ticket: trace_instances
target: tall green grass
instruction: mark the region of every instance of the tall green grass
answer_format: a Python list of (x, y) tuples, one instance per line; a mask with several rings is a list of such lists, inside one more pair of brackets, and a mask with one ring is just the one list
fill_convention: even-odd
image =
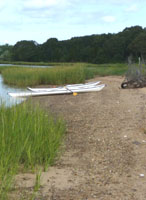
[(3, 70), (10, 68), (5, 66), (0, 66), (0, 74), (1, 74)]
[(43, 166), (44, 169), (47, 169), (48, 166), (53, 164), (58, 153), (60, 144), (62, 143), (63, 136), (65, 132), (65, 124), (63, 120), (58, 118), (54, 120), (49, 114), (49, 116), (43, 111), (38, 106), (34, 108), (29, 104), (25, 104), (17, 106), (10, 108), (6, 108), (3, 104), (0, 108), (0, 200), (7, 199), (7, 194), (10, 189), (13, 179), (14, 175), (21, 169), (30, 169), (34, 170), (38, 166)]
[(4, 83), (11, 85), (15, 85), (21, 87), (37, 85), (42, 84), (55, 84), (57, 85), (62, 84), (73, 83), (84, 82), (86, 78), (85, 72), (85, 68), (81, 66), (77, 66), (75, 67), (67, 67), (43, 68), (12, 68), (14, 69), (9, 68), (4, 70), (2, 70), (2, 75), (4, 79)]
[(95, 64), (83, 63), (78, 63), (74, 64), (70, 63), (70, 64), (64, 66), (63, 64), (58, 67), (50, 68), (40, 68), (10, 67), (5, 67), (0, 68), (0, 72), (2, 73), (4, 79), (4, 83), (15, 86), (22, 87), (39, 85), (43, 84), (60, 85), (64, 84), (81, 83), (85, 82), (85, 80), (92, 78), (97, 75), (99, 76), (118, 75), (123, 75), (126, 73), (127, 69), (128, 68), (126, 64), (105, 64), (99, 65)]
[(90, 64), (87, 66), (87, 70), (89, 71), (86, 72), (87, 74), (92, 73), (94, 77), (95, 75), (102, 76), (108, 76), (115, 75), (113, 76), (118, 75), (116, 76), (124, 75), (126, 72), (128, 68), (128, 65), (126, 64), (120, 64), (116, 63), (118, 64), (101, 64), (95, 65), (97, 64), (92, 65), (94, 64)]

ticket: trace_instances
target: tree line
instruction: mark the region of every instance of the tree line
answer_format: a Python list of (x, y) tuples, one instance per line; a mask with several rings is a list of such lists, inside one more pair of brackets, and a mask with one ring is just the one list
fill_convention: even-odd
[(68, 40), (59, 41), (55, 38), (51, 38), (42, 44), (39, 44), (35, 41), (30, 41), (24, 40), (17, 42), (14, 46), (6, 44), (7, 45), (0, 46), (0, 60), (13, 61), (41, 62), (78, 62), (101, 63), (107, 63), (126, 62), (128, 58), (131, 54), (135, 60), (140, 56), (146, 57), (146, 28), (142, 28), (141, 26), (133, 26), (124, 29), (123, 31), (115, 34), (107, 33), (109, 34), (96, 34), (88, 36), (78, 37), (74, 37)]

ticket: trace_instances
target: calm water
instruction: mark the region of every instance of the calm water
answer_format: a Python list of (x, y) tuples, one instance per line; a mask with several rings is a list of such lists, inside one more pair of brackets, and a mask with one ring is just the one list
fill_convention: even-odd
[(13, 98), (8, 95), (8, 92), (23, 92), (27, 90), (24, 90), (16, 88), (12, 88), (8, 86), (3, 83), (3, 79), (1, 75), (0, 76), (0, 104), (3, 103), (8, 107), (13, 106), (11, 105), (15, 105), (19, 103), (20, 103), (26, 99), (22, 98)]
[(52, 68), (52, 66), (45, 66), (31, 65), (23, 65), (9, 64), (0, 64), (0, 66), (11, 66), (22, 67), (35, 68)]
[[(13, 88), (8, 86), (3, 83), (3, 79), (1, 75), (0, 76), (0, 106), (3, 102), (7, 107), (11, 107), (10, 106), (18, 104), (25, 100), (25, 98), (13, 98), (8, 95), (8, 92), (24, 92), (27, 90), (17, 88)], [(0, 66), (12, 66), (27, 67), (32, 68), (30, 67), (35, 68), (52, 68), (52, 66), (45, 66), (29, 65), (22, 65), (6, 64), (0, 64)]]

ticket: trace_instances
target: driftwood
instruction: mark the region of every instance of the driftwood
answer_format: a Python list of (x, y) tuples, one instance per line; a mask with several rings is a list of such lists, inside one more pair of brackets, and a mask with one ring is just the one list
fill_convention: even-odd
[(125, 76), (125, 80), (122, 82), (121, 87), (122, 88), (124, 89), (129, 88), (139, 88), (146, 87), (146, 66), (144, 60), (142, 63), (141, 60), (139, 57), (139, 64), (132, 64), (132, 63), (130, 60), (128, 70)]

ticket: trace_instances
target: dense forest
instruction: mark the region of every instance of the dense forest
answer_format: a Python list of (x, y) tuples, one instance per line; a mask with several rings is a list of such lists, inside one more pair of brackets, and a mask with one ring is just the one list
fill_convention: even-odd
[(142, 28), (141, 26), (134, 26), (126, 28), (121, 32), (114, 34), (109, 33), (107, 34), (101, 34), (79, 37), (75, 37), (68, 40), (59, 41), (55, 38), (51, 38), (42, 44), (39, 44), (35, 41), (29, 41), (25, 40), (17, 42), (14, 46), (8, 45), (8, 44), (0, 46), (0, 60), (7, 61), (13, 61), (48, 62), (79, 62), (102, 63), (107, 63), (126, 62), (128, 57), (128, 56), (132, 55), (136, 60), (140, 56), (146, 57), (146, 28)]

